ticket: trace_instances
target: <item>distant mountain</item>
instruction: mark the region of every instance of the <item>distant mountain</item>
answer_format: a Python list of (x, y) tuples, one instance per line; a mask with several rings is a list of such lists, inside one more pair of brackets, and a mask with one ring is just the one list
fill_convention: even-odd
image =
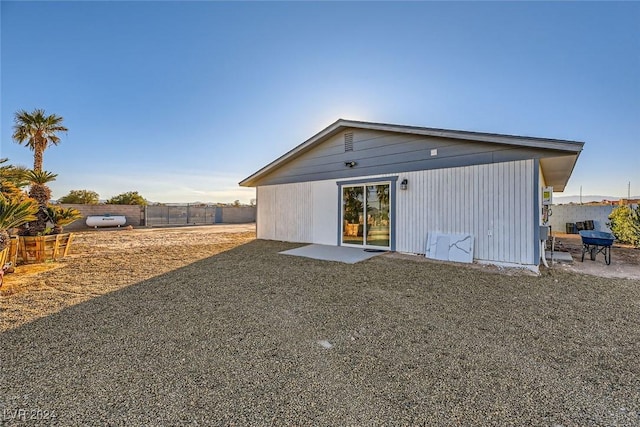
[[(603, 200), (616, 201), (620, 200), (622, 197), (611, 196), (593, 195), (585, 195), (581, 196), (577, 195), (578, 196), (553, 196), (553, 203), (556, 204), (583, 203), (595, 202), (599, 202)], [(631, 199), (639, 199), (640, 196), (632, 196)]]

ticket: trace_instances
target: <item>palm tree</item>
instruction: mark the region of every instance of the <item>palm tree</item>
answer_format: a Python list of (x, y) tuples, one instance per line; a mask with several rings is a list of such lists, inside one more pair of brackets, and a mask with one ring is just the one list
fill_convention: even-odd
[(51, 191), (46, 184), (53, 181), (57, 178), (57, 174), (46, 171), (41, 171), (33, 170), (27, 172), (27, 176), (31, 185), (29, 196), (33, 198), (42, 206), (46, 207), (51, 197)]
[(3, 250), (9, 244), (10, 238), (8, 230), (12, 228), (18, 227), (28, 222), (36, 219), (35, 215), (39, 210), (37, 203), (30, 199), (22, 201), (16, 201), (10, 200), (1, 195), (0, 196), (0, 250)]
[(51, 191), (46, 184), (49, 182), (54, 181), (57, 175), (46, 171), (42, 171), (32, 170), (27, 173), (27, 176), (30, 181), (31, 185), (29, 192), (29, 196), (35, 200), (39, 207), (35, 220), (29, 222), (28, 227), (24, 230), (27, 235), (35, 236), (45, 231), (49, 216), (47, 210), (48, 203), (51, 198)]
[(34, 152), (34, 171), (41, 171), (43, 164), (43, 154), (47, 147), (51, 145), (59, 145), (60, 139), (55, 133), (62, 132), (66, 132), (68, 129), (62, 125), (63, 117), (52, 114), (47, 116), (44, 110), (40, 109), (36, 109), (30, 113), (22, 109), (16, 113), (14, 119), (14, 132), (12, 137), (17, 143), (25, 145)]

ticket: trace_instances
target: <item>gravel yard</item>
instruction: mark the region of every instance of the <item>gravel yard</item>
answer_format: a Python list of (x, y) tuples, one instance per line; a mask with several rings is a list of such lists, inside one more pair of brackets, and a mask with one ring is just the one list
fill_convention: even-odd
[(189, 229), (102, 232), (79, 235), (73, 253), (59, 268), (32, 274), (26, 282), (7, 276), (12, 294), (0, 297), (3, 329), (0, 376), (0, 407), (4, 423), (10, 425), (23, 414), (61, 425), (417, 425), (640, 425), (640, 280), (593, 277), (559, 269), (545, 271), (541, 276), (496, 274), (489, 269), (469, 268), (402, 255), (382, 255), (353, 265), (300, 258), (277, 254), (300, 245), (254, 240), (250, 228), (226, 230), (204, 227)]

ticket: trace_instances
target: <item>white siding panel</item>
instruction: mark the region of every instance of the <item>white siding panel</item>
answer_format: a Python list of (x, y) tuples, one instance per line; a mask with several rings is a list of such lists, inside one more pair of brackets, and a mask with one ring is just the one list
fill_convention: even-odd
[(263, 186), (257, 188), (257, 201), (258, 199), (256, 216), (257, 222), (257, 237), (260, 239), (266, 239), (270, 240), (275, 238), (275, 224), (273, 220), (273, 211), (275, 204), (275, 187)]
[(312, 242), (316, 244), (337, 245), (338, 233), (338, 187), (335, 180), (321, 181), (313, 182), (312, 193), (314, 210), (313, 211), (313, 219)]
[(257, 237), (261, 239), (289, 241), (293, 242), (310, 243), (312, 239), (313, 205), (312, 188), (313, 183), (297, 183), (258, 187), (258, 203), (257, 216), (258, 226)]
[(308, 182), (301, 183), (278, 185), (276, 191), (277, 196), (278, 212), (276, 220), (276, 233), (277, 239), (292, 242), (311, 243), (312, 239), (313, 202), (311, 188), (313, 183)]
[(426, 238), (429, 231), (449, 233), (471, 233), (474, 237), (474, 258), (487, 261), (529, 265), (538, 263), (534, 260), (533, 223), (533, 160), (510, 162), (404, 173), (400, 177), (409, 179), (409, 190), (397, 192), (397, 236), (396, 247), (398, 251), (421, 254), (425, 252)]

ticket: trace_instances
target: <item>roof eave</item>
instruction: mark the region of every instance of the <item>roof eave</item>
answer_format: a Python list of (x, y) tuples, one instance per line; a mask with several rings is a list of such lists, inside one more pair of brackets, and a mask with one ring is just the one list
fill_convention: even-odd
[(540, 159), (540, 166), (545, 177), (545, 185), (553, 187), (553, 192), (563, 192), (565, 189), (576, 165), (580, 152), (572, 155), (544, 158)]
[(270, 173), (282, 164), (298, 156), (343, 129), (351, 128), (377, 130), (400, 133), (405, 133), (463, 140), (520, 146), (547, 149), (576, 155), (576, 160), (583, 147), (584, 142), (497, 134), (429, 128), (420, 127), (338, 119), (338, 120), (313, 136), (268, 164), (240, 182), (239, 186), (253, 187), (261, 178)]
[(315, 145), (339, 130), (342, 122), (346, 120), (339, 119), (301, 144), (300, 144), (268, 164), (240, 182), (239, 186), (252, 187), (257, 180), (273, 170), (279, 165), (296, 156), (310, 149)]

